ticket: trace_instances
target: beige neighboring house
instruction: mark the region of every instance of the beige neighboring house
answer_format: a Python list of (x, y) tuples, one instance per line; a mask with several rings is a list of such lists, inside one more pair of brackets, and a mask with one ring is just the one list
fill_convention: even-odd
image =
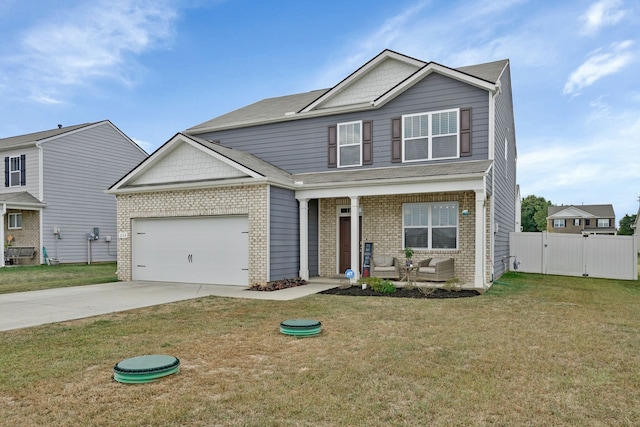
[(615, 214), (612, 204), (605, 204), (601, 205), (572, 205), (548, 206), (547, 231), (553, 233), (590, 234), (615, 235), (617, 231), (615, 227)]

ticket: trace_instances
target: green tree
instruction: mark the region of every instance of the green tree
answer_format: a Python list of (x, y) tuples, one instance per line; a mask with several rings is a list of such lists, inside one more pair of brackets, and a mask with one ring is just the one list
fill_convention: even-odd
[(546, 201), (544, 197), (538, 197), (534, 195), (530, 195), (523, 198), (521, 205), (521, 218), (523, 230), (525, 232), (537, 232), (546, 231), (547, 225), (546, 219), (548, 214), (548, 207), (552, 205), (551, 201)]
[(631, 227), (631, 226), (635, 222), (637, 214), (631, 215), (626, 214), (619, 222), (619, 228), (617, 234), (620, 235), (633, 235), (634, 231)]

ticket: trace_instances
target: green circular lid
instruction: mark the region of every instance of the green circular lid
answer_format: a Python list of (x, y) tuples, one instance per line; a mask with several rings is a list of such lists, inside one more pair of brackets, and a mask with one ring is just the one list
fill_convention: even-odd
[(290, 328), (316, 328), (321, 325), (321, 322), (317, 320), (305, 319), (292, 319), (286, 320), (281, 322), (280, 326)]
[(129, 373), (141, 373), (160, 372), (173, 369), (180, 364), (179, 360), (174, 356), (162, 355), (145, 355), (126, 359), (118, 363), (114, 366), (114, 370), (118, 372)]

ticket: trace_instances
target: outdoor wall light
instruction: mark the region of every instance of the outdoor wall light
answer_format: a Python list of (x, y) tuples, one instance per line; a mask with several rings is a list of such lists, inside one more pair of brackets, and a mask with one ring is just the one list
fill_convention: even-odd
[(463, 210), (462, 213), (462, 215), (466, 216), (469, 215), (469, 211), (467, 210)]

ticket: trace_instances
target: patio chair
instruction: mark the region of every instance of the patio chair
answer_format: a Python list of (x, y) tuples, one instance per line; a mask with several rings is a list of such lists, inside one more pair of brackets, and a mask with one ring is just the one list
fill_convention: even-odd
[(381, 255), (375, 255), (371, 257), (370, 272), (370, 276), (375, 277), (390, 279), (400, 279), (400, 268), (399, 262), (397, 258), (391, 256)]
[(437, 281), (445, 281), (454, 278), (454, 258), (429, 258), (419, 262), (418, 267), (415, 273), (416, 277), (416, 280)]

